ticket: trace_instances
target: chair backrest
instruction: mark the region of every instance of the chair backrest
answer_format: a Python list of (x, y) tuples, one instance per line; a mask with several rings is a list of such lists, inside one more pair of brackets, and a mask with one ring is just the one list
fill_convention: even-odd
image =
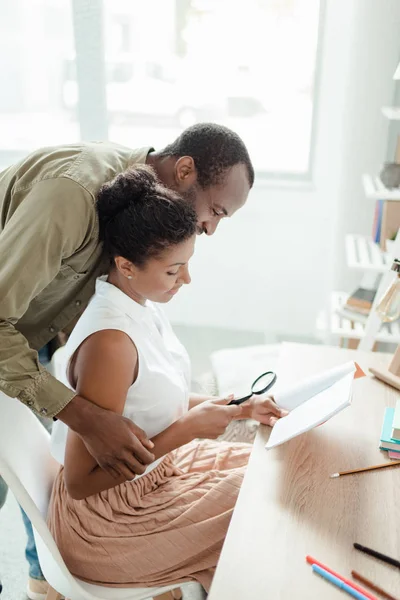
[(17, 500), (32, 522), (40, 564), (45, 577), (52, 587), (66, 596), (78, 595), (82, 598), (92, 600), (93, 596), (82, 588), (68, 570), (62, 558), (46, 523), (46, 519), (52, 487), (59, 466), (50, 453), (50, 436), (31, 411), (16, 399), (10, 398), (0, 391), (0, 473), (15, 496)]

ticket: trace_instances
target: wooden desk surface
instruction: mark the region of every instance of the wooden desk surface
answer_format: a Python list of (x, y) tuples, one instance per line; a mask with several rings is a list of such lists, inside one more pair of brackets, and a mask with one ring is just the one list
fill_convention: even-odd
[[(334, 600), (342, 597), (339, 590), (313, 573), (305, 558), (307, 553), (351, 580), (350, 572), (353, 568), (400, 599), (400, 571), (353, 549), (354, 541), (400, 559), (400, 467), (333, 479), (329, 477), (333, 472), (386, 462), (388, 454), (377, 449), (385, 406), (393, 406), (400, 395), (393, 389), (368, 376), (354, 382), (352, 405), (327, 423), (269, 452), (264, 448), (269, 436), (269, 427), (260, 427), (209, 596), (209, 600), (292, 600), (314, 599)], [(369, 366), (388, 366), (391, 356), (379, 353), (365, 353), (331, 347), (284, 343), (277, 371), (279, 377), (289, 382), (350, 360), (357, 360), (366, 373)]]

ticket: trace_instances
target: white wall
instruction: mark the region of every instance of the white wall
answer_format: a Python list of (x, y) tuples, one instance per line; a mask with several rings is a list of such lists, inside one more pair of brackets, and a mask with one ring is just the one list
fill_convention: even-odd
[(376, 171), (385, 156), (388, 125), (380, 114), (381, 105), (391, 103), (394, 89), (392, 75), (400, 56), (400, 2), (396, 0), (327, 0), (325, 11), (313, 181), (309, 186), (270, 187), (258, 181), (245, 208), (230, 221), (223, 222), (215, 237), (198, 239), (196, 254), (192, 262), (192, 283), (167, 308), (174, 323), (215, 326), (260, 331), (289, 336), (308, 336), (314, 333), (316, 315), (335, 286), (345, 284), (348, 279), (343, 252), (344, 234), (348, 231), (369, 233), (372, 227), (373, 203), (364, 198), (359, 176), (365, 171)]

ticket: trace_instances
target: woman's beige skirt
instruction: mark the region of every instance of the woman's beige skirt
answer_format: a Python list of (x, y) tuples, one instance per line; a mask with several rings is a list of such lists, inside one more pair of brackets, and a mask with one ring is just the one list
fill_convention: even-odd
[(196, 580), (209, 589), (240, 488), (251, 449), (249, 444), (202, 441), (189, 444), (172, 452), (152, 471), (137, 480), (127, 482), (81, 501), (71, 500), (66, 491), (62, 468), (54, 484), (48, 519), (50, 528), (66, 564), (74, 576), (92, 583), (114, 587), (154, 587), (182, 581)]

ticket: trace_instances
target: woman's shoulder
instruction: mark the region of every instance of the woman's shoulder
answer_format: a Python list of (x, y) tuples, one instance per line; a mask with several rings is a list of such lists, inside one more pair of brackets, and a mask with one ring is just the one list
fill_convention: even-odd
[(106, 330), (119, 330), (129, 334), (132, 328), (129, 318), (124, 312), (119, 310), (104, 298), (95, 294), (88, 306), (82, 314), (71, 334), (67, 343), (67, 348), (73, 353), (78, 346), (88, 337), (98, 332)]

